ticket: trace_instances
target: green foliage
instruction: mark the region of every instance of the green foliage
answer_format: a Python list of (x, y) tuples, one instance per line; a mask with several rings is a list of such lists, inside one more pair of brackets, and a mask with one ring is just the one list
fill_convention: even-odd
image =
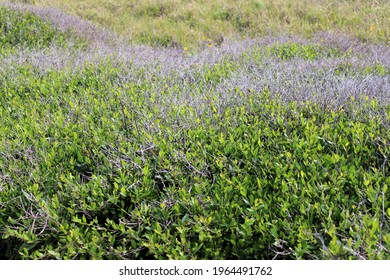
[[(28, 65), (19, 68), (25, 84), (3, 83), (0, 114), (4, 124), (0, 131), (2, 156), (0, 164), (2, 172), (0, 199), (1, 242), (6, 248), (4, 257), (30, 259), (264, 259), (272, 258), (323, 259), (353, 258), (388, 259), (389, 242), (388, 201), (389, 170), (387, 164), (389, 134), (379, 118), (366, 117), (363, 107), (337, 111), (324, 111), (315, 104), (307, 104), (303, 107), (294, 104), (284, 105), (264, 91), (256, 101), (248, 97), (247, 105), (218, 109), (210, 98), (210, 112), (194, 119), (192, 127), (174, 129), (174, 118), (187, 116), (192, 109), (187, 106), (174, 109), (171, 116), (164, 120), (158, 119), (157, 100), (140, 94), (151, 86), (131, 84), (118, 88), (119, 68), (107, 62), (99, 65), (92, 65), (71, 74), (55, 71), (41, 75)], [(205, 83), (213, 84), (229, 71), (225, 63), (206, 69)], [(374, 101), (369, 110), (382, 110)], [(3, 81), (12, 77), (4, 76)]]
[[(55, 29), (52, 25), (47, 22), (45, 22), (37, 16), (29, 12), (17, 11), (6, 7), (0, 6), (0, 44), (2, 47), (2, 51), (12, 48), (45, 48), (54, 43), (64, 46), (68, 43), (71, 36), (71, 34), (62, 33)], [(79, 44), (81, 46), (86, 43), (79, 39), (74, 38)]]
[(377, 75), (381, 76), (390, 75), (390, 69), (387, 67), (379, 63), (374, 64), (376, 65), (370, 66), (369, 66), (363, 69), (362, 73), (365, 75), (374, 74), (372, 75)]
[(2, 46), (17, 46), (26, 47), (30, 46), (34, 47), (37, 46), (47, 46), (55, 39), (56, 33), (54, 29), (48, 24), (43, 22), (36, 16), (30, 13), (25, 14), (8, 8), (0, 7), (0, 42)]
[(320, 57), (336, 57), (340, 55), (340, 51), (336, 48), (332, 48), (326, 49), (324, 47), (317, 45), (315, 46), (309, 45), (298, 44), (294, 42), (292, 43), (280, 44), (276, 44), (268, 48), (269, 55), (275, 56), (282, 60), (289, 60), (295, 58), (300, 58), (310, 60), (314, 60)]
[[(390, 202), (389, 198), (390, 108), (373, 99), (351, 100), (338, 108), (328, 109), (320, 104), (284, 102), (266, 87), (261, 91), (233, 89), (228, 93), (214, 90), (242, 69), (237, 62), (226, 59), (210, 64), (192, 65), (182, 73), (170, 72), (158, 75), (159, 65), (148, 68), (108, 57), (76, 67), (43, 69), (29, 62), (8, 62), (7, 71), (0, 72), (0, 258), (13, 259), (336, 259), (390, 259)], [(26, 16), (32, 24), (14, 21), (26, 44), (11, 36), (2, 38), (11, 47), (41, 47), (56, 43), (59, 35), (39, 20)], [(312, 60), (337, 53), (316, 46), (292, 44), (272, 46), (267, 52), (281, 60), (300, 58)], [(48, 32), (49, 39), (39, 39), (26, 34), (31, 25), (40, 32)], [(386, 75), (386, 68), (379, 64), (365, 70), (370, 74)], [(21, 17), (18, 13), (3, 13), (3, 18)], [(254, 60), (260, 60), (263, 53), (254, 50)]]

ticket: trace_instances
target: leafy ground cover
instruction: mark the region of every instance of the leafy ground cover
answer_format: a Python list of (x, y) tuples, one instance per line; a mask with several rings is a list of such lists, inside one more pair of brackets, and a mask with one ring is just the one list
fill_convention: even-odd
[[(231, 42), (190, 55), (177, 48), (163, 49), (145, 46), (131, 46), (101, 42), (93, 36), (83, 39), (71, 27), (54, 27), (33, 13), (0, 5), (1, 54), (0, 65), (0, 258), (11, 259), (390, 259), (389, 145), (390, 141), (390, 58), (388, 45), (366, 43), (325, 33), (309, 39), (293, 36), (268, 37)], [(93, 33), (87, 24), (79, 22)]]

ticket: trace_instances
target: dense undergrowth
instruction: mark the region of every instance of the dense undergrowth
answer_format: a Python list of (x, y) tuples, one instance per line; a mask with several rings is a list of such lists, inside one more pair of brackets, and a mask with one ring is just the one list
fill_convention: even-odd
[(390, 141), (389, 59), (387, 46), (358, 44), (328, 37), (312, 41), (295, 38), (274, 38), (224, 45), (219, 49), (188, 56), (177, 50), (165, 50), (146, 47), (120, 47), (88, 45), (72, 33), (61, 32), (34, 15), (0, 7), (0, 38), (1, 42), (0, 69), (0, 258), (9, 259), (390, 259), (389, 145)]

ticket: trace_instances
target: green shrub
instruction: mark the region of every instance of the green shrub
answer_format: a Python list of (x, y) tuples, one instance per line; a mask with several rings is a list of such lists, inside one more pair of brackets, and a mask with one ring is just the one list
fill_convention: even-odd
[[(0, 57), (4, 67), (0, 72), (0, 258), (11, 259), (390, 259), (389, 142), (390, 109), (388, 100), (382, 94), (387, 85), (385, 63), (371, 65), (364, 61), (363, 78), (356, 74), (356, 62), (343, 60), (343, 54), (316, 45), (274, 44), (262, 52), (260, 46), (233, 56), (234, 50), (221, 58), (215, 58), (216, 53), (202, 53), (197, 57), (180, 56), (176, 51), (169, 52), (141, 47), (130, 62), (123, 48), (119, 56), (87, 52), (59, 54), (76, 63), (63, 67), (43, 60), (53, 54), (39, 51), (41, 60), (34, 60), (36, 52), (16, 52), (21, 56)], [(2, 10), (2, 23), (11, 22), (15, 31), (2, 38), (8, 48), (39, 48), (71, 40), (36, 18)], [(296, 87), (308, 91), (320, 83), (323, 93), (341, 99), (342, 103), (328, 104), (328, 96), (318, 102), (303, 94), (290, 98)], [(344, 76), (351, 86), (340, 91)], [(354, 93), (362, 94), (360, 100), (349, 90), (355, 86)], [(306, 72), (297, 74), (297, 65)], [(40, 38), (40, 32), (47, 32), (47, 37)], [(359, 90), (370, 88), (368, 95)]]

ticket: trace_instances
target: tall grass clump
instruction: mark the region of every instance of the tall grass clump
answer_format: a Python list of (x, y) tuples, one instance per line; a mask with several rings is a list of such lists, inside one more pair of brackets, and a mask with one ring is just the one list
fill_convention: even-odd
[[(189, 55), (177, 48), (159, 48), (147, 46), (99, 43), (88, 37), (81, 48), (70, 48), (68, 42), (74, 42), (74, 35), (49, 26), (42, 30), (55, 30), (49, 43), (33, 36), (28, 44), (11, 41), (7, 47), (15, 51), (0, 57), (0, 214), (0, 258), (7, 259), (390, 259), (389, 145), (390, 141), (390, 58), (388, 45), (362, 43), (357, 40), (325, 33), (311, 39), (293, 36), (266, 37), (235, 42), (223, 42), (219, 48), (211, 48)], [(39, 20), (28, 11), (17, 9), (0, 18), (0, 26), (5, 26), (14, 12), (22, 24), (17, 34), (25, 34), (33, 25), (46, 26), (49, 21)], [(154, 18), (171, 10), (151, 9), (147, 13)]]

